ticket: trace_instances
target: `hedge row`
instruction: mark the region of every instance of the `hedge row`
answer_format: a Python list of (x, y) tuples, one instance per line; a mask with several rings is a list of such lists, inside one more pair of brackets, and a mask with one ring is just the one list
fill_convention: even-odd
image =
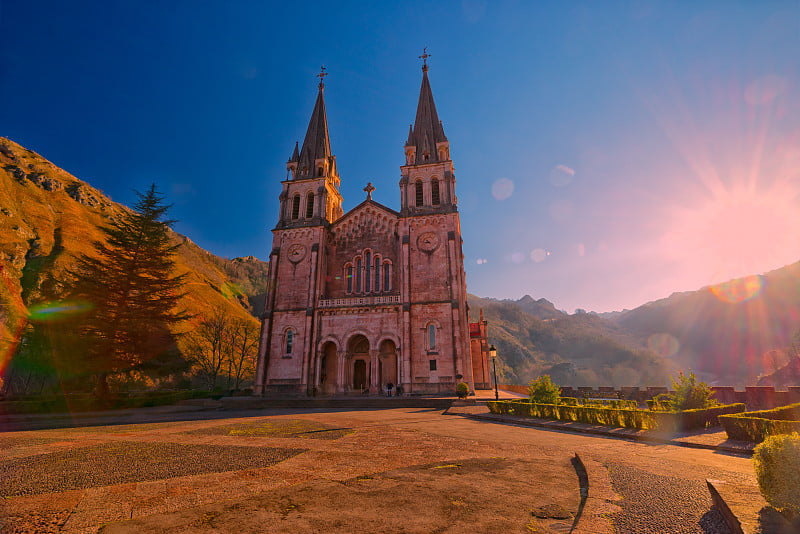
[(790, 434), (794, 432), (800, 432), (800, 403), (790, 405), (769, 410), (754, 411), (722, 416), (718, 419), (727, 433), (729, 439), (746, 441), (761, 442), (771, 435)]
[(522, 401), (488, 401), (488, 407), (492, 413), (531, 417), (644, 430), (659, 430), (673, 432), (702, 429), (717, 423), (718, 418), (721, 414), (743, 412), (745, 408), (744, 404), (727, 405), (704, 410), (689, 410), (682, 412), (666, 412), (597, 406), (579, 406), (563, 404), (538, 404)]
[(561, 397), (558, 403), (568, 406), (603, 406), (618, 409), (636, 409), (638, 405), (637, 401), (633, 400), (600, 399), (595, 399), (568, 397)]

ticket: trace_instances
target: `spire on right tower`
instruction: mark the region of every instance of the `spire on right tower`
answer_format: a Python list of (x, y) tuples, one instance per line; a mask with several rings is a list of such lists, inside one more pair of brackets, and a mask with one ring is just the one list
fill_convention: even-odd
[(427, 58), (431, 56), (426, 51), (420, 57), (424, 62), (422, 68), (423, 75), (414, 125), (410, 127), (405, 147), (405, 165), (401, 167), (402, 177), (400, 182), (401, 194), (401, 215), (418, 215), (435, 212), (443, 213), (456, 211), (455, 180), (453, 165), (450, 156), (449, 143), (436, 109), (428, 75)]
[[(410, 130), (408, 139), (405, 148), (407, 165), (424, 164), (449, 160), (449, 142), (444, 132), (442, 124), (438, 117), (428, 76), (428, 66), (425, 62), (422, 68), (423, 76), (414, 126)], [(426, 52), (422, 57), (426, 60), (429, 56)]]

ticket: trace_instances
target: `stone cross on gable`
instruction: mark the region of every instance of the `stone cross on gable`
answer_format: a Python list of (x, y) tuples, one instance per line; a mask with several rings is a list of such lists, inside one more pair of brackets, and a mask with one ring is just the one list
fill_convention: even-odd
[(375, 189), (375, 187), (370, 183), (372, 182), (368, 182), (367, 186), (363, 189), (367, 194), (367, 198), (368, 200), (372, 200), (372, 193)]

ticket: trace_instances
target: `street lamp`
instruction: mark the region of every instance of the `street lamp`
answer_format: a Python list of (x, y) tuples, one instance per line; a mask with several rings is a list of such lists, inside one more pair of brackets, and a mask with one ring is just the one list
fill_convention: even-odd
[(498, 388), (496, 367), (497, 351), (494, 345), (492, 344), (489, 349), (489, 354), (493, 364), (495, 387), (495, 394), (496, 400), (499, 400)]

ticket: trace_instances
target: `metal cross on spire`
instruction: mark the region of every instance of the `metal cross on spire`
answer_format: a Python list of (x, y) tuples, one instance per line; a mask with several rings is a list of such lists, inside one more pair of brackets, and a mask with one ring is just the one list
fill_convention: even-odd
[(324, 77), (328, 75), (324, 66), (321, 66), (321, 70), (319, 74), (315, 75), (316, 77), (320, 78), (319, 87), (321, 90), (324, 86)]
[(423, 50), (423, 55), (417, 57), (424, 60), (423, 61), (423, 70), (426, 71), (428, 70), (427, 62), (427, 58), (432, 57), (430, 56), (432, 55), (427, 53), (427, 45)]
[(372, 184), (371, 182), (368, 182), (367, 186), (363, 189), (367, 194), (367, 199), (370, 200), (372, 199), (372, 192), (376, 189)]

